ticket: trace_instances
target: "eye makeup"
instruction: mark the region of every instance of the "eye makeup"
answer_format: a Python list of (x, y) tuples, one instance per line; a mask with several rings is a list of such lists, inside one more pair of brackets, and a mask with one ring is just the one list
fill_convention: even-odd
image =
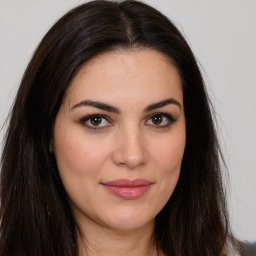
[[(89, 129), (96, 130), (100, 130), (108, 128), (114, 125), (112, 120), (111, 119), (111, 118), (106, 115), (102, 114), (92, 114), (84, 117), (79, 121), (82, 125)], [(145, 126), (149, 126), (157, 129), (166, 128), (170, 127), (173, 123), (177, 121), (172, 115), (168, 113), (159, 112), (151, 114), (148, 118), (147, 116), (145, 123), (144, 121)]]
[(104, 129), (108, 127), (113, 126), (112, 121), (111, 123), (110, 118), (105, 115), (101, 114), (93, 114), (83, 117), (80, 121), (80, 123), (86, 127), (86, 128), (94, 130), (99, 130)]
[(145, 123), (145, 125), (149, 126), (153, 126), (155, 128), (167, 128), (172, 124), (178, 120), (173, 117), (173, 116), (167, 113), (159, 112), (151, 115), (150, 116)]

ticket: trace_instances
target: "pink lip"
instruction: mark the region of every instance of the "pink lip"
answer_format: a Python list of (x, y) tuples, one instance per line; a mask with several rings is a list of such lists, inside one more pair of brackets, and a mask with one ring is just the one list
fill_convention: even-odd
[(139, 198), (140, 197), (148, 191), (153, 183), (149, 181), (142, 179), (131, 180), (125, 179), (118, 179), (120, 180), (115, 180), (107, 182), (102, 184), (106, 189), (115, 195), (121, 198), (130, 200)]

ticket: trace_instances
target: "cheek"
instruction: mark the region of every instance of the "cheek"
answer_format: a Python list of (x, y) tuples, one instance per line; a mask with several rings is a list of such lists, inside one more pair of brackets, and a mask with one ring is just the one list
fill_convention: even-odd
[(177, 136), (171, 136), (171, 137), (156, 144), (156, 145), (158, 145), (153, 148), (154, 152), (151, 154), (155, 156), (155, 161), (165, 175), (172, 175), (173, 172), (179, 172), (184, 152), (186, 140), (184, 134), (186, 134), (182, 132), (177, 134), (175, 135)]
[(165, 140), (158, 144), (158, 146), (154, 148), (154, 152), (151, 154), (155, 156), (154, 158), (155, 166), (157, 166), (156, 178), (159, 183), (160, 187), (160, 192), (161, 196), (158, 198), (162, 198), (161, 203), (164, 204), (168, 201), (174, 190), (178, 181), (180, 173), (181, 164), (183, 157), (186, 140), (185, 139), (185, 133), (181, 132), (182, 133), (176, 133), (176, 136), (171, 136)]
[(97, 146), (97, 143), (84, 138), (79, 138), (78, 136), (74, 136), (70, 135), (69, 137), (63, 137), (58, 140), (56, 137), (56, 157), (58, 165), (59, 171), (61, 173), (67, 172), (73, 175), (91, 175), (89, 174), (96, 175), (102, 164), (108, 155), (107, 151), (108, 147), (101, 146), (101, 147)]
[(87, 136), (82, 127), (78, 124), (71, 123), (66, 121), (64, 114), (59, 114), (56, 119), (54, 137), (54, 151), (60, 175), (62, 179), (69, 179), (79, 178), (83, 176), (95, 176), (100, 168), (100, 166), (107, 157), (108, 153), (108, 147), (98, 143), (93, 136)]
[(99, 147), (95, 140), (86, 139), (81, 137), (76, 132), (76, 136), (69, 133), (69, 136), (55, 136), (56, 150), (56, 156), (57, 164), (60, 176), (63, 184), (68, 195), (72, 205), (82, 206), (84, 201), (90, 202), (90, 200), (94, 198), (97, 193), (96, 189), (101, 177), (100, 176), (102, 167), (104, 166), (105, 162), (104, 162), (109, 152), (107, 152), (108, 147)]

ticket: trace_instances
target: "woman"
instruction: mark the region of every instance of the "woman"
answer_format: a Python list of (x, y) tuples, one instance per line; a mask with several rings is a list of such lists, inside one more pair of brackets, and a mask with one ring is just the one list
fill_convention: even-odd
[(55, 24), (42, 40), (24, 74), (12, 111), (2, 158), (1, 185), (1, 226), (0, 255), (68, 255), (180, 255), (231, 255), (230, 248), (235, 251), (236, 245), (229, 228), (220, 167), (220, 151), (216, 136), (209, 102), (201, 75), (192, 52), (177, 28), (163, 15), (151, 7), (136, 1), (111, 2), (107, 1), (92, 1), (70, 11)]

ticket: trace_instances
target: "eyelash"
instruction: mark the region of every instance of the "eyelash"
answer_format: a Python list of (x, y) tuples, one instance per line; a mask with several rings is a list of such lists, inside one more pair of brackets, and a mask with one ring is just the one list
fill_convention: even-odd
[(167, 128), (177, 120), (171, 115), (167, 113), (158, 112), (160, 113), (155, 113), (149, 116), (149, 117), (146, 122), (147, 123), (150, 119), (152, 123), (152, 119), (156, 117), (161, 117), (163, 122), (164, 119), (168, 119), (164, 121), (168, 122), (167, 123), (163, 125), (159, 124), (160, 125), (154, 124), (150, 124), (147, 126), (153, 126), (155, 128), (161, 128), (159, 129)]
[[(80, 122), (87, 128), (94, 130), (99, 130), (112, 126), (111, 122), (110, 122), (108, 117), (104, 115), (100, 114), (95, 114), (87, 116), (83, 118), (82, 118)], [(101, 120), (103, 119), (107, 121), (108, 123), (108, 125), (102, 126), (95, 126), (91, 124), (92, 125), (87, 124), (87, 122), (91, 122), (93, 118), (100, 118)]]
[[(94, 115), (89, 115), (81, 119), (80, 121), (86, 128), (94, 130), (99, 130), (104, 129), (108, 127), (113, 126), (112, 122), (108, 120), (110, 120), (110, 118), (104, 115), (100, 114), (92, 114)], [(161, 113), (163, 112), (158, 113), (155, 113), (149, 116), (146, 121), (145, 123), (149, 122), (151, 120), (152, 123), (152, 118), (157, 117), (161, 117), (163, 121), (165, 117), (168, 120), (165, 120), (167, 123), (163, 125), (159, 124), (160, 125), (154, 124), (145, 124), (148, 126), (152, 126), (155, 128), (161, 128), (159, 129), (167, 128), (176, 121), (177, 121), (173, 116), (167, 113)], [(92, 124), (88, 124), (87, 122), (91, 122), (93, 118), (97, 118), (101, 119), (101, 123), (103, 119), (104, 120), (109, 124), (103, 126), (96, 126)], [(100, 125), (102, 123), (98, 124)]]

